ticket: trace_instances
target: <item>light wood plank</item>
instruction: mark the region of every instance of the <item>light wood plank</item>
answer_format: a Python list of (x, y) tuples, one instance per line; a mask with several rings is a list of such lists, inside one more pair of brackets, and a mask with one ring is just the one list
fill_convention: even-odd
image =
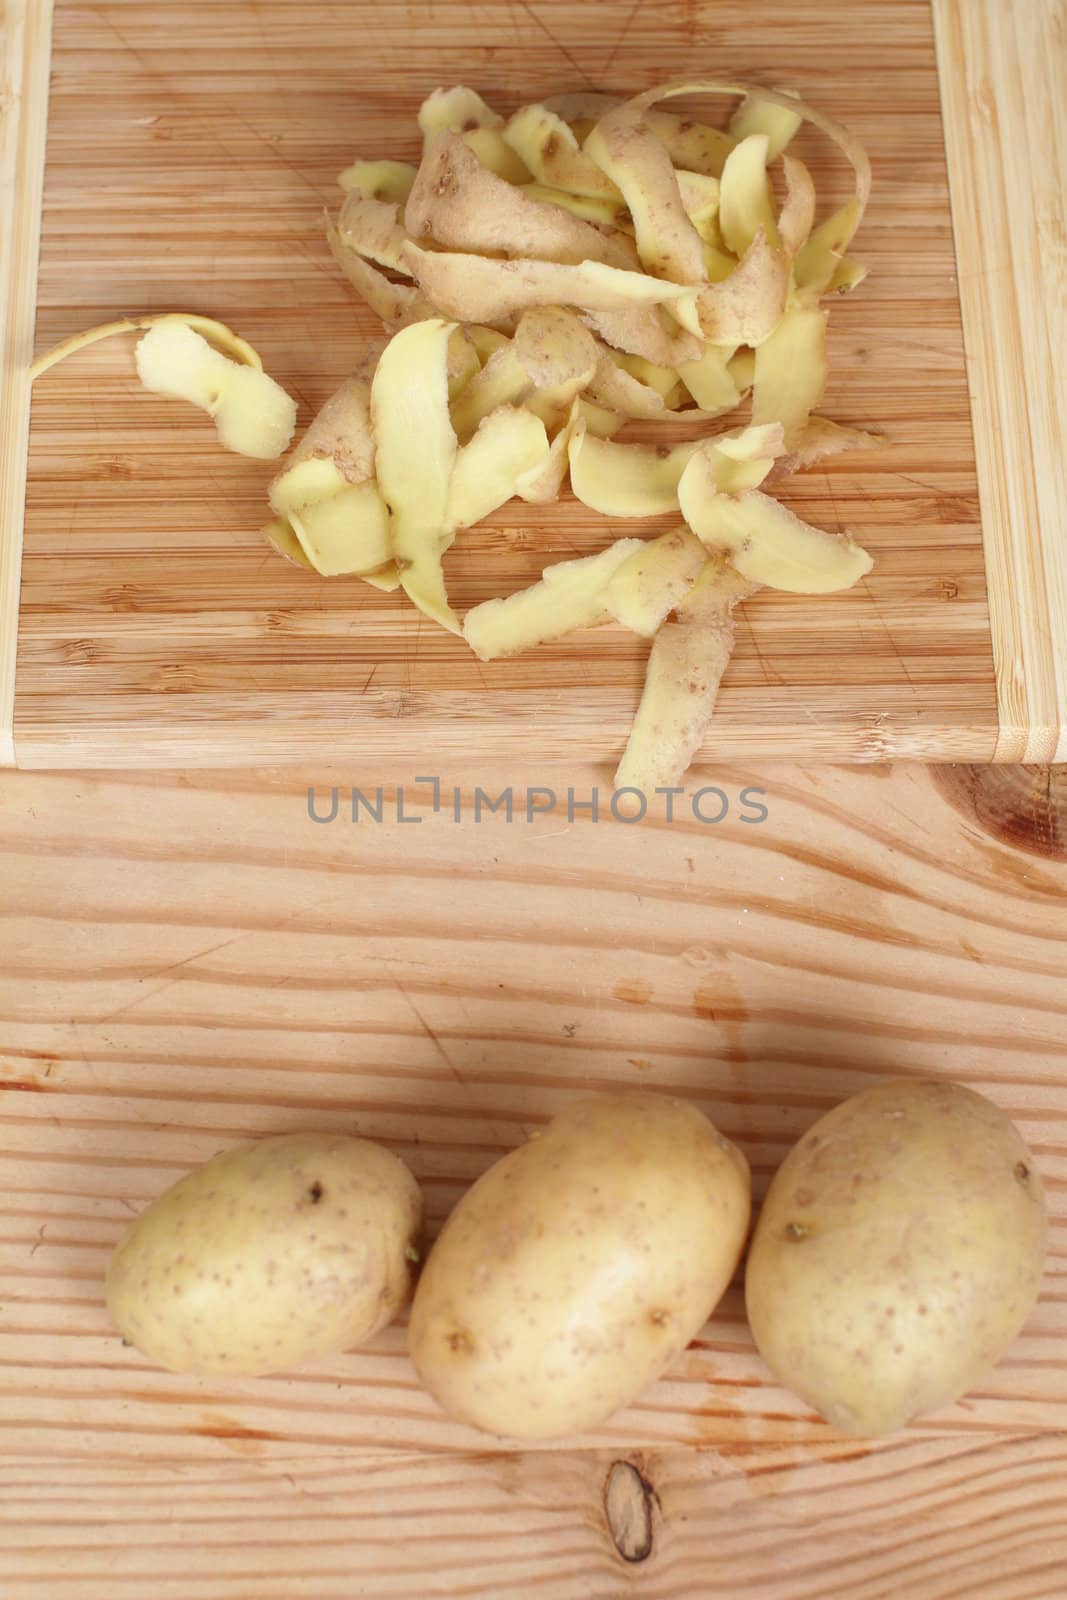
[(48, 98), (52, 0), (6, 0), (0, 18), (0, 239), (4, 240), (0, 253), (0, 766), (14, 766), (13, 718), (30, 402), (27, 368), (32, 359)]
[[(463, 78), (504, 107), (585, 81), (629, 91), (694, 68), (792, 83), (854, 126), (873, 154), (876, 188), (856, 250), (873, 268), (861, 290), (833, 307), (829, 414), (885, 427), (889, 448), (794, 478), (787, 497), (803, 516), (832, 528), (848, 526), (878, 557), (872, 578), (844, 597), (759, 596), (746, 605), (705, 757), (799, 755), (811, 759), (989, 759), (996, 743), (996, 698), (931, 19), (927, 0), (764, 0), (680, 0), (488, 1), (475, 7), (395, 0), (315, 7), (298, 0), (218, 0), (206, 11), (183, 0), (106, 0), (58, 10), (40, 305), (40, 346), (103, 317), (190, 303), (237, 323), (302, 400), (302, 422), (346, 372), (374, 321), (354, 303), (325, 250), (320, 211), (336, 201), (335, 176), (356, 151), (416, 154), (415, 108), (432, 85)], [(35, 394), (15, 735), (22, 765), (244, 764), (327, 754), (349, 742), (379, 763), (404, 763), (430, 745), (458, 761), (476, 747), (498, 758), (612, 761), (621, 751), (640, 690), (645, 646), (615, 628), (574, 637), (517, 661), (485, 667), (395, 601), (354, 582), (315, 580), (270, 557), (257, 538), (269, 469), (219, 452), (206, 418), (137, 390), (129, 345), (120, 339), (46, 375)], [(605, 522), (567, 497), (551, 508), (508, 508), (459, 541), (447, 561), (459, 607), (527, 584), (546, 563), (601, 545)], [(800, 140), (828, 204), (844, 190), (841, 163), (821, 139)]]
[[(1052, 1600), (1061, 1593), (1067, 1541), (1057, 1486), (1067, 1468), (1067, 1443), (1054, 1436), (894, 1442), (883, 1447), (651, 1451), (391, 1457), (346, 1453), (262, 1462), (255, 1439), (230, 1439), (230, 1457), (195, 1466), (0, 1459), (0, 1501), (9, 1517), (0, 1534), (6, 1600), (109, 1600), (172, 1592), (191, 1600), (426, 1600), (430, 1597), (567, 1600), (720, 1600), (960, 1600)], [(617, 1550), (605, 1509), (606, 1477), (620, 1459), (642, 1475), (650, 1501), (651, 1548), (644, 1561), (627, 1565)]]
[(1000, 721), (995, 759), (1030, 762), (1067, 761), (1067, 382), (1063, 354), (1067, 347), (1067, 243), (1064, 231), (1064, 196), (1067, 191), (1067, 129), (1064, 118), (1064, 78), (1067, 65), (1067, 2), (1060, 0), (934, 0), (940, 71), (977, 455)]
[[(720, 771), (731, 812), (718, 826), (682, 818), (628, 826), (559, 810), (532, 822), (473, 816), (473, 784), (546, 783), (543, 772), (444, 770), (445, 807), (434, 815), (426, 786), (405, 791), (413, 823), (308, 820), (308, 781), (325, 815), (329, 788), (367, 781), (355, 766), (332, 773), (180, 777), (10, 775), (0, 789), (0, 1018), (0, 1449), (52, 1456), (188, 1462), (217, 1460), (228, 1436), (258, 1440), (265, 1458), (352, 1447), (445, 1451), (504, 1447), (447, 1421), (415, 1382), (398, 1324), (365, 1349), (287, 1377), (221, 1383), (168, 1376), (119, 1343), (104, 1314), (101, 1272), (127, 1219), (190, 1166), (237, 1139), (289, 1129), (355, 1128), (396, 1148), (422, 1180), (434, 1229), (476, 1175), (579, 1093), (636, 1083), (691, 1096), (747, 1152), (761, 1193), (792, 1142), (829, 1106), (872, 1081), (899, 1072), (954, 1077), (987, 1092), (1020, 1123), (1048, 1186), (1053, 1232), (1044, 1297), (1007, 1361), (967, 1399), (916, 1430), (952, 1436), (1067, 1428), (1067, 949), (1062, 936), (1067, 863), (1043, 862), (988, 841), (947, 806), (923, 769)], [(584, 1444), (605, 1448), (821, 1442), (829, 1430), (769, 1377), (752, 1347), (738, 1287), (664, 1381)], [(765, 822), (741, 821), (741, 787), (764, 790)], [(599, 772), (586, 766), (569, 778), (584, 801)], [(461, 785), (465, 819), (452, 820), (450, 783)]]

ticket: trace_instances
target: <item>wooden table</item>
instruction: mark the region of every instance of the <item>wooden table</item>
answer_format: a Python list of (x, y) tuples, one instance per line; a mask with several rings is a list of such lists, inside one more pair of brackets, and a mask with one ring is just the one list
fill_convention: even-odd
[[(1067, 864), (1051, 842), (1044, 856), (1008, 845), (944, 799), (949, 778), (918, 767), (730, 766), (700, 773), (730, 804), (723, 822), (592, 823), (586, 812), (474, 819), (475, 788), (607, 785), (608, 767), (507, 768), (446, 759), (439, 776), (461, 790), (461, 819), (429, 809), (423, 762), (229, 773), (0, 773), (0, 1591), (6, 1600), (420, 1600), (431, 1596), (563, 1600), (727, 1600), (1052, 1599), (1064, 1594), (1067, 1335)], [(986, 1092), (1021, 1124), (1047, 1184), (1053, 1222), (1045, 1294), (1006, 1362), (960, 1405), (879, 1445), (839, 1439), (768, 1377), (750, 1342), (738, 1288), (661, 1384), (597, 1434), (557, 1448), (519, 1450), (448, 1423), (414, 1383), (399, 1325), (363, 1349), (288, 1378), (226, 1383), (170, 1377), (118, 1343), (102, 1307), (103, 1264), (129, 1217), (187, 1168), (237, 1139), (288, 1129), (356, 1129), (397, 1149), (421, 1178), (435, 1228), (474, 1176), (579, 1093), (624, 1083), (688, 1095), (747, 1150), (760, 1194), (788, 1147), (829, 1105), (893, 1072), (952, 1077)], [(1020, 149), (1041, 144), (1040, 103), (1019, 87), (1063, 40), (1063, 5), (937, 0), (945, 94), (958, 111), (954, 179), (1033, 207), (1041, 232), (989, 230), (982, 209), (958, 217), (965, 319), (985, 334), (972, 364), (973, 399), (987, 445), (1006, 418), (1027, 441), (1027, 457), (978, 451), (988, 549), (1009, 550), (1001, 532), (1031, 514), (1053, 528), (1056, 397), (1035, 364), (1040, 320), (1053, 350), (1063, 302), (1009, 299), (1022, 321), (996, 320), (1005, 279), (1041, 282), (1031, 242), (1055, 237), (1056, 162), (1013, 184)], [(997, 684), (1006, 725), (1058, 724), (1058, 684), (1025, 676), (1034, 702), (1013, 707), (1010, 671)], [(411, 822), (347, 822), (346, 794), (402, 781)], [(1049, 841), (1048, 806), (1041, 792), (1021, 808), (1014, 839)], [(6, 350), (24, 323), (26, 284), (3, 277)], [(741, 789), (761, 789), (766, 820), (742, 821)], [(338, 820), (312, 822), (307, 792), (324, 815), (338, 786)]]
[[(465, 815), (431, 811), (426, 785), (405, 792), (413, 823), (346, 821), (345, 793), (368, 772), (346, 771), (179, 776), (8, 775), (0, 786), (4, 961), (0, 987), (0, 1568), (6, 1600), (96, 1600), (173, 1594), (187, 1600), (546, 1594), (555, 1600), (750, 1594), (792, 1600), (841, 1595), (1021, 1600), (1062, 1594), (1067, 1412), (1067, 1018), (1066, 865), (1002, 846), (945, 802), (927, 768), (728, 769), (710, 776), (731, 802), (723, 823), (593, 824), (585, 814), (474, 821), (472, 779), (455, 771)], [(1020, 1123), (1047, 1183), (1054, 1225), (1045, 1294), (1008, 1360), (963, 1403), (881, 1446), (840, 1440), (768, 1377), (749, 1340), (738, 1288), (663, 1383), (599, 1433), (560, 1449), (518, 1451), (449, 1423), (415, 1384), (399, 1325), (362, 1350), (287, 1378), (201, 1382), (156, 1371), (109, 1330), (100, 1280), (108, 1252), (131, 1215), (188, 1167), (237, 1139), (288, 1129), (356, 1129), (398, 1150), (422, 1179), (434, 1227), (476, 1175), (579, 1092), (636, 1083), (689, 1095), (749, 1154), (759, 1191), (798, 1134), (839, 1098), (894, 1072), (950, 1076), (985, 1091)], [(630, 1566), (617, 1555), (604, 1514), (604, 1480), (616, 1459), (635, 1463), (651, 1487), (652, 1555)], [(741, 788), (761, 788), (766, 821), (741, 821)], [(569, 777), (581, 800), (604, 773), (584, 768)], [(308, 785), (322, 816), (339, 788), (337, 821), (309, 820)], [(476, 781), (493, 790), (522, 775), (479, 770)]]

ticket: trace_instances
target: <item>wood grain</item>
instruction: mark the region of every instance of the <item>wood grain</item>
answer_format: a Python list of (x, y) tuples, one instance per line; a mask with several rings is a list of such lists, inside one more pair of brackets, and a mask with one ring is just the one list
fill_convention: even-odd
[(0, 256), (0, 767), (15, 765), (13, 729), (17, 635), (24, 517), (30, 389), (27, 370), (32, 357), (45, 145), (52, 10), (51, 0), (6, 0), (0, 18), (0, 239), (4, 240)]
[[(888, 446), (794, 478), (787, 499), (802, 515), (831, 528), (849, 527), (877, 556), (873, 577), (847, 596), (812, 599), (764, 594), (747, 604), (705, 756), (790, 755), (875, 762), (902, 753), (922, 759), (989, 759), (997, 744), (996, 695), (932, 29), (928, 1), (750, 0), (607, 0), (580, 7), (557, 0), (488, 0), (473, 8), (404, 0), (314, 7), (291, 0), (221, 0), (206, 10), (185, 0), (109, 0), (89, 8), (62, 3), (57, 14), (39, 309), (39, 346), (113, 314), (192, 305), (236, 323), (300, 398), (302, 423), (343, 376), (374, 324), (341, 283), (322, 240), (321, 207), (336, 202), (335, 175), (355, 152), (415, 154), (415, 107), (433, 85), (463, 78), (502, 106), (584, 83), (631, 91), (695, 67), (794, 85), (856, 128), (874, 158), (875, 196), (856, 248), (873, 269), (860, 291), (833, 307), (829, 414), (885, 428)], [(644, 646), (609, 628), (485, 669), (461, 645), (357, 581), (313, 579), (271, 557), (258, 541), (267, 468), (220, 453), (208, 422), (183, 406), (138, 392), (128, 342), (115, 341), (47, 374), (34, 397), (15, 732), (21, 765), (247, 764), (359, 748), (371, 763), (407, 763), (424, 751), (568, 762), (618, 756), (640, 691)], [(567, 496), (555, 507), (506, 509), (456, 544), (448, 576), (460, 607), (528, 583), (546, 563), (602, 544), (605, 522)], [(800, 141), (828, 205), (843, 192), (844, 174), (817, 138)]]
[[(731, 805), (722, 824), (591, 822), (587, 815), (473, 821), (473, 779), (455, 774), (467, 807), (460, 822), (408, 787), (404, 822), (309, 821), (307, 783), (326, 815), (329, 789), (362, 781), (348, 771), (187, 777), (10, 775), (0, 790), (0, 853), (4, 887), (0, 942), (0, 1453), (191, 1467), (251, 1446), (265, 1462), (357, 1448), (435, 1452), (509, 1448), (447, 1421), (415, 1383), (399, 1324), (364, 1349), (286, 1377), (228, 1382), (168, 1376), (119, 1343), (102, 1306), (103, 1265), (128, 1219), (184, 1171), (234, 1140), (283, 1130), (348, 1129), (381, 1139), (409, 1161), (423, 1184), (434, 1229), (477, 1174), (580, 1093), (636, 1083), (691, 1096), (748, 1154), (759, 1194), (795, 1139), (836, 1101), (889, 1074), (956, 1077), (992, 1096), (1021, 1126), (1048, 1187), (1053, 1230), (1044, 1297), (1009, 1357), (968, 1399), (915, 1430), (955, 1438), (1067, 1429), (1067, 981), (1063, 910), (1067, 868), (1005, 849), (962, 823), (921, 769), (727, 770), (716, 775)], [(666, 1378), (582, 1446), (610, 1449), (820, 1444), (831, 1432), (770, 1378), (753, 1350), (738, 1288)], [(741, 821), (740, 789), (762, 789), (766, 821)], [(580, 769), (580, 799), (598, 774)]]
[[(233, 1456), (197, 1466), (0, 1459), (0, 1495), (11, 1520), (0, 1532), (6, 1600), (100, 1600), (173, 1592), (186, 1600), (422, 1600), (442, 1596), (524, 1600), (535, 1591), (551, 1600), (718, 1600), (960, 1600), (1060, 1600), (1067, 1543), (1058, 1484), (1067, 1465), (1065, 1440), (1051, 1436), (894, 1441), (875, 1450), (851, 1448), (682, 1450), (504, 1455), (470, 1454), (431, 1458), (339, 1453), (317, 1459), (257, 1460), (254, 1441), (232, 1440)], [(605, 1483), (615, 1460), (632, 1461), (654, 1493), (651, 1551), (636, 1565), (620, 1560), (609, 1534), (604, 1507)]]
[(1067, 47), (1066, 0), (1037, 0), (1021, 7), (1010, 0), (934, 0), (956, 239), (961, 262), (960, 284), (976, 440), (1000, 725), (995, 756), (999, 760), (1046, 762), (1067, 760), (1067, 469), (1063, 446), (1067, 428), (1067, 390), (1062, 353), (1067, 347), (1067, 236), (1064, 223), (1064, 194), (1067, 189), (1067, 132), (1063, 120), (1063, 84)]

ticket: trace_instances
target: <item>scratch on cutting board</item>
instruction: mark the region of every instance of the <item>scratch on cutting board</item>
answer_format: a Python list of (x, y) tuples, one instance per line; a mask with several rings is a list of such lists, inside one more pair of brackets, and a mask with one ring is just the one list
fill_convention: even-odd
[(560, 52), (580, 76), (588, 88), (595, 89), (595, 85), (592, 80), (569, 50), (553, 32), (546, 22), (535, 12), (528, 0), (517, 0), (522, 9)]
[(624, 21), (619, 34), (603, 67), (603, 77), (606, 81), (620, 49), (628, 34), (635, 17), (643, 0), (634, 0)]

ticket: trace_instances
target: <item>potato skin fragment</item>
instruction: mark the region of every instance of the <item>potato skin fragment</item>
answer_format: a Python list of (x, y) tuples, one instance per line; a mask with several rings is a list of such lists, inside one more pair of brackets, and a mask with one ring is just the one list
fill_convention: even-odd
[(337, 227), (341, 240), (363, 258), (388, 269), (411, 276), (401, 257), (408, 236), (400, 222), (398, 205), (367, 198), (354, 190), (347, 194), (340, 211)]
[(154, 319), (134, 351), (138, 375), (144, 387), (153, 392), (187, 400), (212, 416), (220, 444), (236, 453), (256, 459), (274, 460), (288, 448), (296, 423), (296, 402), (258, 365), (233, 359), (217, 350), (183, 316)]
[(406, 204), (405, 225), (408, 236), (417, 241), (430, 240), (451, 250), (577, 264), (587, 260), (619, 263), (619, 249), (595, 227), (559, 207), (534, 198), (485, 169), (457, 134), (445, 131), (430, 140)]
[(763, 230), (759, 229), (738, 265), (726, 279), (708, 284), (697, 297), (697, 308), (701, 330), (708, 343), (757, 346), (772, 334), (785, 311), (789, 282), (789, 260), (785, 253), (770, 242)]
[(337, 226), (329, 221), (325, 232), (332, 255), (343, 274), (362, 301), (371, 308), (390, 332), (433, 316), (434, 308), (419, 288), (412, 284), (395, 284), (343, 239)]
[(621, 539), (592, 556), (556, 564), (544, 570), (540, 582), (509, 597), (487, 601), (467, 612), (462, 633), (475, 653), (483, 661), (516, 654), (579, 628), (599, 625), (612, 619), (605, 598), (606, 587), (617, 569), (643, 546), (641, 540)]
[(427, 251), (412, 242), (405, 246), (403, 259), (429, 302), (454, 319), (494, 324), (530, 306), (576, 306), (586, 310), (615, 310), (636, 304), (670, 302), (684, 295), (686, 287), (589, 260), (576, 265), (530, 259), (496, 260), (469, 253)]
[(684, 207), (669, 153), (636, 111), (624, 105), (606, 114), (590, 133), (583, 148), (619, 188), (634, 220), (638, 254), (646, 270), (655, 276), (690, 285), (700, 284), (706, 277), (702, 242)]
[[(420, 608), (451, 631), (459, 633), (459, 623), (447, 602), (440, 559), (450, 540), (447, 518), (449, 487), (457, 446), (448, 403), (448, 344), (455, 327), (439, 317), (417, 323), (399, 332), (382, 353), (371, 384), (371, 414), (376, 450), (378, 483), (391, 515), (392, 548), (406, 592)], [(412, 449), (417, 447), (419, 472), (412, 473)]]
[(776, 421), (782, 423), (787, 447), (796, 441), (823, 394), (827, 378), (826, 335), (827, 312), (816, 307), (797, 305), (787, 309), (777, 328), (756, 350), (751, 418), (755, 424)]
[(729, 553), (729, 560), (738, 573), (754, 582), (787, 592), (811, 594), (837, 592), (854, 586), (874, 564), (868, 552), (845, 537), (831, 534), (806, 523), (777, 501), (753, 488), (736, 495), (722, 494), (704, 499), (698, 517), (687, 502), (682, 484), (680, 498), (687, 523), (709, 548)]
[(511, 118), (503, 131), (504, 138), (539, 183), (569, 191), (579, 196), (616, 201), (620, 199), (619, 190), (595, 163), (582, 150), (574, 133), (563, 119), (542, 104), (525, 106)]
[(648, 542), (617, 570), (607, 587), (606, 600), (614, 618), (624, 627), (645, 637), (653, 637), (670, 612), (683, 602), (707, 563), (707, 551), (687, 528), (679, 528)]
[(326, 456), (333, 460), (347, 482), (356, 483), (367, 481), (375, 476), (375, 452), (370, 413), (370, 382), (362, 376), (354, 375), (347, 379), (324, 404), (291, 454), (287, 466), (291, 468), (314, 456)]
[(696, 440), (671, 447), (621, 443), (599, 439), (587, 433), (584, 424), (579, 424), (572, 437), (569, 449), (572, 491), (582, 503), (606, 516), (626, 518), (660, 515), (678, 509), (678, 483), (687, 464), (700, 447), (701, 441)]
[(676, 786), (692, 761), (711, 722), (718, 690), (733, 648), (734, 628), (730, 605), (724, 602), (717, 613), (694, 620), (667, 621), (653, 638), (642, 696), (624, 753), (614, 775), (614, 789), (633, 788), (650, 795), (656, 788)]

